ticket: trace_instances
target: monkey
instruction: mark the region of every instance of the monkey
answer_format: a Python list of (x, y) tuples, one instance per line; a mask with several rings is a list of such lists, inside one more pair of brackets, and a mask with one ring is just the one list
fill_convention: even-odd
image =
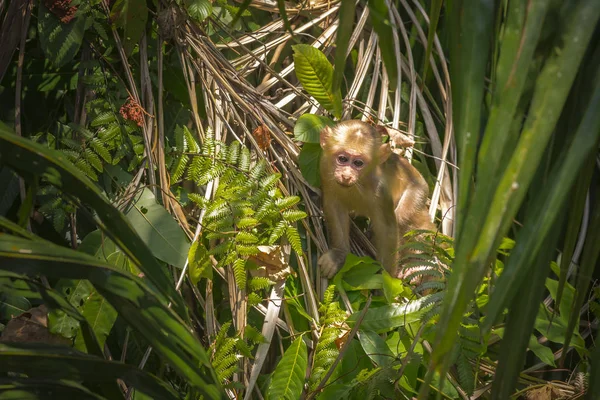
[(323, 275), (330, 279), (343, 265), (350, 250), (349, 239), (350, 215), (364, 216), (370, 219), (378, 258), (385, 270), (393, 276), (398, 277), (397, 268), (398, 258), (397, 249), (403, 242), (404, 233), (414, 229), (434, 229), (427, 212), (428, 185), (423, 177), (407, 159), (392, 152), (389, 143), (383, 143), (382, 131), (392, 135), (385, 127), (375, 127), (358, 120), (348, 120), (331, 127), (322, 128), (320, 135), (320, 143), (322, 150), (320, 161), (320, 172), (323, 201), (323, 210), (330, 241), (330, 250), (323, 254), (318, 261)]

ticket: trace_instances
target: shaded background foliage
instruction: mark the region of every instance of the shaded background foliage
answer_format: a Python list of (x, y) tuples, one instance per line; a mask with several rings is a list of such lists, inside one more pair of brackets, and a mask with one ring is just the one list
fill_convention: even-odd
[[(154, 1), (0, 0), (0, 328), (0, 391), (29, 398), (75, 396), (79, 398), (291, 398), (427, 398), (436, 392), (447, 398), (506, 398), (516, 393), (531, 398), (591, 398), (600, 391), (600, 355), (595, 344), (599, 316), (597, 270), (600, 247), (598, 180), (600, 128), (599, 11), (595, 1), (395, 1), (289, 2), (205, 0)], [(318, 134), (322, 127), (350, 117), (390, 126), (416, 143), (403, 152), (427, 179), (431, 189), (430, 214), (440, 229), (406, 245), (417, 253), (405, 266), (423, 266), (403, 282), (378, 272), (366, 220), (352, 223), (352, 251), (343, 269), (331, 282), (321, 279), (315, 260), (327, 247), (319, 205)]]

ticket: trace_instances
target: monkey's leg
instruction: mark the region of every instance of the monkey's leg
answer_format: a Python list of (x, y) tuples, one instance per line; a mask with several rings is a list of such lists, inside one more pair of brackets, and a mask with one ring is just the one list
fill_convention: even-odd
[(350, 220), (347, 210), (338, 203), (329, 199), (327, 195), (324, 196), (324, 215), (330, 241), (329, 245), (330, 250), (321, 256), (318, 263), (321, 268), (322, 275), (328, 278), (332, 278), (339, 269), (343, 266), (346, 256), (350, 250), (349, 238)]
[(395, 277), (397, 268), (397, 262), (398, 230), (395, 219), (393, 214), (389, 215), (382, 213), (371, 219), (371, 221), (375, 237), (375, 243), (378, 258), (388, 273)]

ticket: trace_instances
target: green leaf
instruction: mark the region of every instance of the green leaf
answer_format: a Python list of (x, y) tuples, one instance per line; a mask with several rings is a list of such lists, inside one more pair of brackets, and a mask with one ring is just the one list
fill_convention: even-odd
[(167, 302), (172, 302), (175, 309), (183, 315), (184, 309), (180, 295), (176, 292), (172, 283), (167, 279), (163, 268), (152, 255), (146, 244), (142, 241), (125, 218), (87, 177), (69, 162), (65, 158), (62, 153), (49, 149), (45, 146), (18, 136), (9, 130), (6, 125), (0, 124), (0, 155), (2, 163), (25, 173), (25, 177), (40, 175), (46, 182), (72, 195), (95, 210), (97, 218), (103, 223), (102, 227), (106, 234), (152, 282), (161, 293), (168, 298)]
[(145, 30), (148, 14), (148, 8), (146, 4), (146, 0), (117, 0), (111, 10), (111, 19), (117, 27), (124, 29), (123, 46), (127, 55), (131, 54), (135, 46), (140, 40)]
[(391, 364), (395, 357), (385, 340), (376, 333), (369, 330), (361, 330), (359, 334), (359, 340), (364, 351), (377, 366), (382, 367)]
[(124, 319), (143, 336), (154, 349), (160, 354), (192, 385), (209, 398), (220, 398), (220, 389), (204, 348), (191, 331), (169, 307), (167, 299), (151, 289), (140, 279), (126, 272), (119, 271), (88, 255), (43, 241), (33, 241), (5, 235), (0, 243), (0, 270), (31, 275), (45, 275), (50, 279), (62, 278), (67, 279), (88, 279), (101, 295), (105, 297)]
[(4, 293), (0, 293), (0, 320), (9, 320), (18, 316), (31, 309), (31, 304), (29, 300), (23, 296), (19, 296), (11, 295)]
[(320, 182), (319, 161), (321, 156), (322, 150), (319, 144), (305, 143), (302, 147), (302, 149), (300, 153), (298, 162), (302, 175), (311, 186), (320, 187)]
[(211, 15), (213, 6), (211, 2), (207, 0), (186, 0), (186, 4), (189, 15), (197, 21), (202, 22)]
[(374, 29), (378, 37), (378, 43), (390, 83), (390, 88), (397, 88), (398, 70), (396, 61), (398, 56), (394, 44), (392, 27), (389, 18), (389, 11), (387, 6), (385, 0), (368, 0), (369, 16)]
[(47, 59), (51, 61), (54, 66), (58, 68), (73, 60), (80, 48), (84, 37), (86, 18), (82, 15), (76, 15), (75, 18), (65, 25), (54, 14), (50, 12), (41, 1), (38, 10), (38, 29), (40, 44), (43, 51)]
[(171, 387), (154, 376), (131, 365), (106, 360), (79, 352), (67, 347), (21, 343), (0, 343), (0, 371), (26, 374), (30, 377), (58, 380), (72, 380), (103, 384), (120, 379), (139, 390), (155, 398), (170, 399), (180, 399)]
[[(376, 308), (370, 308), (366, 313), (361, 323), (361, 329), (377, 332), (385, 332), (397, 327), (400, 327), (418, 321), (420, 317), (429, 306), (424, 306), (427, 296), (420, 299), (411, 301), (405, 304), (396, 304), (388, 305)], [(360, 312), (360, 311), (354, 313), (348, 318), (347, 322), (351, 327), (355, 324)]]
[[(99, 345), (103, 346), (115, 323), (118, 315), (115, 309), (111, 306), (109, 302), (95, 290), (93, 290), (80, 308), (81, 313), (86, 319), (96, 335)], [(75, 339), (75, 348), (83, 351), (86, 350), (83, 334), (80, 330)]]
[(291, 344), (285, 352), (281, 360), (276, 367), (271, 380), (268, 391), (269, 397), (273, 399), (284, 399), (295, 400), (300, 398), (304, 384), (307, 365), (307, 348), (301, 335)]
[(126, 214), (127, 218), (155, 257), (178, 268), (182, 269), (186, 261), (186, 256), (189, 250), (190, 243), (180, 226), (166, 210), (164, 207), (158, 204), (154, 195), (149, 189), (144, 188), (140, 196), (136, 200), (132, 207)]
[(62, 380), (58, 381), (49, 379), (42, 379), (18, 378), (14, 377), (9, 380), (5, 380), (2, 386), (2, 391), (3, 399), (34, 400), (41, 400), (40, 393), (51, 393), (52, 398), (68, 399), (69, 398), (87, 400), (107, 400), (107, 398), (94, 393), (81, 384), (66, 380)]
[(333, 91), (332, 86), (333, 72), (333, 68), (323, 53), (316, 48), (305, 44), (293, 45), (295, 68), (296, 76), (306, 91), (318, 101), (320, 105), (330, 112), (337, 118), (341, 118), (342, 110), (342, 99), (340, 90)]
[(330, 118), (312, 114), (304, 114), (298, 118), (294, 127), (294, 136), (296, 140), (306, 143), (316, 144), (320, 144), (320, 133), (323, 128), (327, 126), (334, 126), (335, 124)]

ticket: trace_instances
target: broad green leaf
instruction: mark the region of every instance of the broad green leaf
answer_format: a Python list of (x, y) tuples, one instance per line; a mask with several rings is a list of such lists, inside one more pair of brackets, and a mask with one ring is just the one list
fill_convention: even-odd
[[(469, 211), (473, 220), (472, 224), (467, 223), (465, 229), (459, 228), (460, 232), (452, 274), (449, 279), (447, 296), (438, 325), (439, 333), (434, 346), (433, 360), (434, 364), (442, 361), (443, 355), (451, 350), (462, 315), (475, 289), (483, 275), (501, 240), (506, 234), (525, 196), (542, 157), (546, 152), (546, 147), (567, 97), (594, 28), (600, 11), (593, 0), (584, 0), (576, 4), (561, 25), (565, 30), (556, 44), (556, 50), (550, 55), (537, 79), (531, 105), (517, 145), (499, 185), (493, 189), (495, 193), (491, 204), (479, 204), (473, 201), (473, 209)], [(470, 230), (471, 225), (482, 225), (479, 235), (478, 229)], [(469, 2), (467, 9), (474, 8)], [(465, 166), (460, 163), (461, 173)], [(561, 79), (556, 79), (559, 72)]]
[[(98, 340), (99, 346), (103, 346), (115, 323), (118, 315), (116, 311), (104, 297), (94, 290), (90, 294), (81, 308), (81, 313), (86, 319), (93, 330)], [(85, 352), (86, 346), (81, 329), (75, 339), (75, 348)]]
[[(569, 194), (564, 188), (569, 186), (576, 178), (581, 168), (600, 142), (600, 115), (597, 111), (600, 106), (600, 69), (594, 87), (594, 92), (583, 118), (561, 164), (557, 165), (551, 174), (550, 179), (555, 184), (546, 186), (540, 194), (532, 199), (538, 205), (532, 213), (531, 221), (525, 224), (517, 236), (516, 245), (511, 254), (497, 283), (495, 292), (490, 299), (486, 321), (484, 328), (488, 329), (501, 312), (504, 305), (520, 292), (518, 282), (523, 282), (523, 278), (530, 268), (535, 265), (535, 256), (542, 248), (543, 240), (550, 232), (561, 213)], [(561, 313), (567, 311), (560, 308)]]
[(341, 93), (339, 89), (335, 91), (332, 89), (333, 67), (322, 52), (316, 48), (305, 44), (293, 45), (295, 68), (296, 76), (306, 91), (318, 101), (321, 106), (331, 113), (337, 118), (341, 118), (342, 110), (342, 100)]
[(316, 144), (320, 144), (320, 133), (323, 128), (327, 126), (333, 126), (335, 123), (328, 117), (311, 114), (304, 114), (298, 118), (294, 127), (294, 136), (296, 140), (306, 143)]
[(292, 400), (299, 399), (303, 389), (307, 365), (307, 348), (301, 335), (288, 347), (273, 373), (268, 392), (270, 398), (275, 399), (287, 399)]
[[(95, 290), (92, 284), (86, 280), (76, 280), (62, 279), (55, 285), (54, 289), (61, 293), (70, 304), (81, 312), (81, 308)], [(77, 320), (71, 317), (61, 310), (52, 310), (48, 316), (48, 323), (50, 332), (60, 334), (67, 338), (72, 338), (76, 336), (77, 331), (79, 324)]]
[(140, 195), (136, 198), (131, 207), (126, 213), (127, 218), (130, 222), (140, 237), (146, 244), (156, 258), (176, 267), (182, 269), (185, 264), (190, 245), (187, 237), (177, 222), (173, 219), (172, 215), (167, 212), (164, 207), (158, 204), (152, 192), (148, 189), (144, 188)]
[(78, 198), (85, 204), (89, 205), (96, 211), (96, 215), (102, 223), (101, 227), (105, 233), (132, 261), (156, 287), (173, 305), (175, 310), (184, 315), (184, 309), (180, 295), (176, 292), (171, 281), (166, 278), (165, 270), (152, 255), (148, 248), (135, 232), (125, 218), (87, 177), (67, 160), (62, 153), (49, 149), (45, 146), (18, 136), (4, 125), (0, 123), (0, 161), (23, 173), (25, 177), (30, 177), (40, 175), (46, 182)]
[(393, 32), (389, 17), (389, 11), (385, 0), (368, 0), (369, 16), (374, 29), (378, 37), (378, 44), (381, 51), (381, 54), (389, 80), (391, 88), (396, 88), (398, 79), (397, 56), (393, 38)]
[(384, 295), (388, 303), (392, 303), (395, 298), (399, 295), (406, 292), (409, 298), (411, 294), (410, 288), (405, 287), (402, 280), (394, 277), (391, 275), (384, 269), (382, 272), (383, 286)]
[(551, 349), (539, 343), (538, 339), (533, 335), (531, 335), (528, 346), (531, 351), (543, 362), (548, 365), (556, 367), (554, 360), (554, 355)]
[(111, 19), (116, 26), (124, 29), (123, 46), (127, 55), (131, 54), (136, 44), (140, 41), (145, 29), (148, 16), (148, 8), (146, 4), (146, 0), (117, 0), (114, 4), (111, 10)]
[(13, 372), (26, 374), (30, 377), (51, 378), (55, 380), (60, 380), (64, 379), (97, 383), (102, 384), (120, 379), (139, 390), (157, 398), (168, 399), (180, 399), (171, 387), (152, 375), (133, 366), (118, 362), (109, 361), (82, 353), (67, 347), (21, 343), (0, 343), (0, 370), (4, 372)]
[(6, 293), (0, 293), (0, 320), (9, 320), (18, 316), (22, 314), (31, 308), (31, 304), (29, 300), (25, 297), (21, 296), (10, 295)]
[(186, 0), (186, 4), (189, 15), (197, 21), (202, 22), (211, 15), (212, 11), (212, 3), (208, 0)]
[(73, 60), (80, 48), (84, 37), (85, 25), (85, 16), (76, 14), (75, 18), (66, 24), (61, 22), (57, 16), (56, 16), (47, 9), (43, 2), (40, 2), (38, 9), (38, 30), (40, 43), (46, 57), (56, 67), (60, 67)]
[(334, 92), (340, 89), (343, 78), (346, 59), (350, 39), (353, 29), (356, 2), (352, 0), (350, 1), (341, 1), (340, 6), (338, 20), (338, 27), (336, 37), (336, 49), (334, 63), (335, 68), (334, 68), (332, 88)]
[(319, 161), (321, 156), (322, 150), (319, 144), (305, 143), (302, 147), (299, 157), (298, 164), (303, 177), (304, 177), (309, 184), (315, 187), (320, 187), (320, 182)]
[[(385, 332), (395, 328), (410, 324), (419, 320), (421, 316), (428, 307), (424, 306), (425, 297), (420, 299), (411, 301), (405, 304), (393, 304), (367, 310), (360, 326), (362, 330), (370, 330), (376, 332)], [(360, 311), (354, 313), (348, 318), (347, 322), (351, 327), (355, 324), (360, 313)]]
[(142, 280), (128, 273), (117, 270), (86, 254), (45, 242), (31, 241), (5, 235), (0, 243), (0, 270), (36, 275), (41, 274), (53, 279), (59, 278), (70, 279), (88, 279), (100, 293), (104, 296), (125, 320), (135, 328), (148, 342), (161, 355), (192, 385), (209, 398), (220, 398), (220, 389), (205, 350), (197, 339), (174, 312), (168, 308), (166, 299), (146, 286)]
[(9, 382), (7, 379), (2, 385), (2, 400), (41, 400), (40, 393), (51, 393), (52, 398), (61, 399), (102, 400), (107, 400), (107, 398), (92, 392), (84, 386), (76, 382), (65, 380), (40, 379), (20, 378), (12, 377)]
[(385, 340), (376, 333), (368, 330), (361, 330), (359, 334), (359, 340), (364, 351), (377, 366), (382, 367), (390, 364), (396, 358), (388, 346)]
[[(523, 278), (527, 288), (522, 290), (520, 296), (515, 297), (509, 309), (505, 333), (500, 348), (497, 367), (491, 392), (494, 400), (507, 399), (514, 391), (518, 377), (522, 370), (531, 333), (535, 323), (537, 327), (536, 314), (539, 318), (540, 303), (545, 289), (544, 283), (549, 271), (548, 267), (554, 253), (550, 251), (539, 251), (536, 255), (534, 268), (528, 268), (528, 275)], [(558, 237), (559, 230), (556, 226), (552, 233), (543, 239), (544, 248), (549, 249), (555, 248)], [(531, 219), (526, 218), (525, 224), (532, 223)]]

